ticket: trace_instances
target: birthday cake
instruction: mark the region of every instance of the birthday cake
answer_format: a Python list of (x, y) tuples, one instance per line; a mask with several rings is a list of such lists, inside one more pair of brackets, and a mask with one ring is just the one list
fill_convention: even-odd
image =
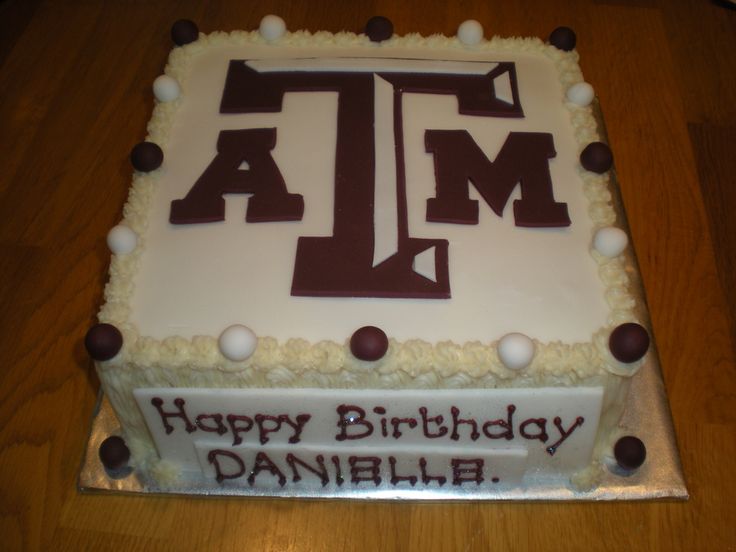
[(257, 31), (202, 34), (191, 21), (178, 21), (171, 30), (175, 45), (163, 74), (154, 81), (155, 104), (146, 139), (132, 149), (133, 179), (122, 222), (107, 235), (112, 257), (104, 304), (85, 342), (122, 429), (99, 449), (103, 463), (113, 471), (129, 462), (148, 485), (158, 489), (231, 488), (275, 495), (308, 492), (325, 495), (453, 489), (460, 493), (519, 487), (546, 480), (579, 489), (592, 488), (611, 457), (623, 469), (636, 469), (646, 458), (642, 441), (619, 427), (631, 378), (650, 357), (644, 302), (636, 290), (637, 270), (613, 188), (611, 150), (604, 144), (593, 109), (594, 91), (580, 73), (572, 30), (558, 27), (546, 43), (538, 39), (484, 39), (479, 22), (465, 21), (455, 37), (395, 36), (386, 18), (372, 18), (364, 34), (287, 32), (283, 20), (268, 15)]

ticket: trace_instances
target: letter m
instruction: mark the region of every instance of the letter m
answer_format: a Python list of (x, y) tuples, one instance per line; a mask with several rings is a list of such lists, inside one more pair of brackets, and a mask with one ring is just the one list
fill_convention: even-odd
[(426, 150), (434, 154), (436, 181), (436, 197), (427, 199), (427, 220), (433, 222), (444, 222), (464, 224), (478, 224), (478, 202), (469, 198), (469, 182), (473, 184), (485, 201), (498, 216), (502, 216), (504, 208), (517, 184), (521, 186), (521, 199), (514, 201), (515, 225), (526, 227), (551, 227), (570, 226), (567, 204), (554, 201), (548, 161), (556, 155), (552, 135), (547, 133), (510, 132), (494, 162), (489, 160), (466, 130), (427, 130), (425, 134)]

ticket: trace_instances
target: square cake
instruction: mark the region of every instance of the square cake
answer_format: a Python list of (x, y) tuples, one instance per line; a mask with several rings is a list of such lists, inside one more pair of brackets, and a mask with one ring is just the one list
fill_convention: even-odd
[(455, 37), (394, 36), (389, 21), (373, 17), (364, 34), (287, 32), (283, 20), (268, 15), (257, 31), (201, 34), (191, 21), (178, 21), (171, 30), (175, 43), (164, 73), (153, 83), (156, 100), (146, 139), (132, 149), (133, 181), (122, 222), (107, 235), (113, 258), (98, 325), (90, 329), (85, 341), (123, 431), (100, 448), (101, 460), (111, 470), (129, 462), (156, 489), (234, 488), (275, 495), (308, 492), (326, 496), (366, 492), (417, 492), (451, 487), (460, 493), (524, 486), (541, 479), (580, 489), (593, 487), (609, 458), (630, 471), (645, 461), (644, 443), (619, 427), (630, 380), (650, 356), (645, 307), (636, 287), (637, 270), (612, 182), (612, 156), (601, 135), (593, 109), (594, 91), (580, 73), (572, 30), (557, 28), (548, 40), (484, 38), (479, 22), (465, 21)]

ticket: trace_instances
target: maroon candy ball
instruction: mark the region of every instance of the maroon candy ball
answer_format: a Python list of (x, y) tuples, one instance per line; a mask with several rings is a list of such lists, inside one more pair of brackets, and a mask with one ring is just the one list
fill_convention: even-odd
[(369, 19), (365, 27), (365, 33), (372, 42), (379, 42), (390, 39), (393, 34), (393, 24), (388, 18), (381, 16), (374, 16)]
[(174, 43), (180, 46), (196, 41), (199, 35), (199, 31), (197, 26), (193, 21), (186, 19), (181, 19), (174, 23), (171, 29), (171, 37)]
[(112, 470), (117, 470), (126, 467), (130, 458), (130, 452), (122, 437), (116, 436), (111, 436), (104, 440), (101, 444), (98, 451), (100, 460), (107, 469)]
[(642, 441), (636, 437), (632, 436), (626, 436), (619, 439), (614, 446), (614, 456), (619, 466), (626, 470), (633, 470), (638, 468), (642, 465), (646, 458), (646, 448)]
[(624, 323), (615, 328), (611, 334), (609, 340), (609, 348), (613, 356), (621, 362), (628, 363), (634, 362), (642, 358), (646, 353), (650, 344), (650, 338), (646, 329), (637, 323)]
[(146, 172), (152, 171), (160, 167), (163, 161), (163, 152), (157, 144), (150, 142), (141, 142), (132, 149), (130, 157), (132, 165), (137, 171)]
[(374, 361), (383, 357), (388, 349), (388, 339), (385, 333), (379, 328), (372, 326), (365, 326), (355, 331), (352, 336), (350, 342), (350, 348), (352, 353), (356, 358), (367, 361)]
[(91, 358), (98, 361), (105, 361), (114, 357), (119, 351), (123, 344), (123, 338), (121, 333), (115, 326), (105, 323), (101, 323), (93, 326), (89, 329), (85, 337), (85, 346)]
[(601, 142), (594, 142), (587, 145), (582, 152), (580, 156), (580, 160), (583, 167), (587, 170), (601, 174), (609, 170), (613, 164), (613, 156), (609, 147), (605, 144)]
[(576, 45), (576, 35), (574, 31), (567, 27), (562, 26), (553, 30), (549, 37), (549, 43), (559, 49), (565, 51), (570, 51), (574, 49)]

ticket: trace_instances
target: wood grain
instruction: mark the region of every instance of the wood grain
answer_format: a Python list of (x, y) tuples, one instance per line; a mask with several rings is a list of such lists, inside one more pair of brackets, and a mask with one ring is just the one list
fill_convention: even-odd
[[(469, 0), (463, 2), (363, 0), (352, 2), (264, 0), (260, 2), (7, 0), (0, 5), (0, 413), (0, 549), (130, 550), (496, 550), (519, 549), (612, 550), (735, 550), (736, 478), (732, 467), (736, 453), (736, 374), (734, 360), (736, 228), (734, 224), (736, 157), (733, 153), (736, 136), (736, 12), (707, 1), (624, 1), (516, 2)], [(479, 18), (488, 34), (544, 36), (561, 23), (576, 28), (582, 69), (600, 97), (649, 304), (692, 500), (607, 504), (437, 504), (141, 497), (78, 494), (75, 481), (99, 384), (80, 343), (101, 300), (108, 259), (103, 236), (119, 218), (131, 176), (126, 154), (144, 135), (152, 101), (150, 83), (160, 73), (171, 45), (167, 34), (172, 21), (183, 16), (197, 20), (202, 30), (254, 28), (266, 13), (280, 13), (292, 29), (359, 30), (370, 15), (381, 13), (393, 19), (397, 32), (452, 33), (463, 19)]]

